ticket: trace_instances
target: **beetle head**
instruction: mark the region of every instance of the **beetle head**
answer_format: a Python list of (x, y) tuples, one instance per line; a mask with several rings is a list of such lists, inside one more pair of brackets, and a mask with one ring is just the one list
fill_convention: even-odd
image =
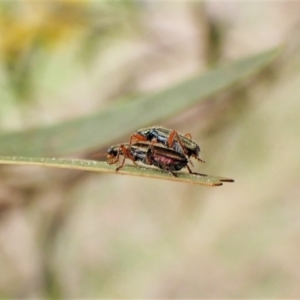
[(108, 148), (107, 153), (107, 158), (109, 161), (115, 158), (116, 158), (116, 155), (117, 157), (119, 151), (119, 147), (117, 146), (112, 146)]

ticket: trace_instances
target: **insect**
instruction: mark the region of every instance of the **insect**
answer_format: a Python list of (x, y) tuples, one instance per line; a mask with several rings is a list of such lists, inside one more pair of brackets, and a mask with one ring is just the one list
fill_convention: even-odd
[(152, 165), (171, 173), (173, 176), (177, 177), (176, 171), (178, 171), (185, 167), (188, 169), (189, 173), (194, 174), (202, 175), (204, 174), (195, 173), (191, 170), (188, 164), (188, 161), (184, 154), (176, 152), (172, 149), (159, 145), (152, 144), (151, 142), (139, 142), (134, 144), (126, 143), (112, 146), (107, 150), (108, 154), (107, 156), (109, 164), (117, 164), (120, 160), (120, 155), (122, 155), (123, 159), (120, 165), (116, 169), (116, 171), (120, 170), (124, 165), (126, 158), (132, 160), (136, 164), (137, 161), (141, 162), (147, 165)]
[[(153, 126), (155, 127), (150, 127), (139, 130), (132, 134), (130, 138), (130, 145), (136, 142), (147, 141), (154, 143), (160, 143), (167, 147), (172, 149), (176, 152), (180, 154), (187, 156), (188, 158), (193, 157), (199, 161), (203, 163), (205, 162), (199, 157), (200, 149), (199, 145), (195, 143), (192, 139), (192, 137), (190, 133), (183, 135), (180, 134), (174, 130), (169, 129), (159, 126)], [(189, 162), (193, 165), (191, 161)]]

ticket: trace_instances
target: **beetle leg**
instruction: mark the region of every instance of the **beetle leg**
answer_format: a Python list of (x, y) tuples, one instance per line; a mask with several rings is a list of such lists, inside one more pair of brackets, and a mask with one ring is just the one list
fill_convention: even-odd
[(124, 154), (124, 156), (127, 156), (125, 157), (133, 161), (134, 162), (135, 162), (135, 158), (134, 157), (131, 153), (129, 149), (128, 149), (123, 145), (121, 145), (121, 148)]
[(192, 140), (192, 135), (189, 133), (188, 133), (184, 135), (185, 137)]
[(163, 169), (170, 173), (175, 177), (177, 178), (178, 176), (174, 171), (169, 168), (168, 169), (167, 167)]
[[(172, 130), (170, 134), (168, 139), (167, 144), (169, 148), (172, 148), (174, 142), (175, 136), (177, 132), (173, 130)], [(183, 148), (181, 144), (181, 146), (184, 154), (184, 150)]]
[(192, 174), (202, 176), (204, 177), (209, 175), (203, 173), (193, 172)]
[(162, 165), (161, 169), (162, 169), (167, 172), (172, 174), (173, 176), (177, 178), (178, 176), (174, 171), (167, 166), (166, 165)]
[(186, 166), (190, 174), (198, 175), (203, 176), (207, 176), (207, 174), (205, 174), (194, 172), (190, 169), (189, 165), (187, 164)]
[[(202, 163), (205, 163), (205, 161), (201, 159), (197, 156), (196, 155), (192, 155), (193, 157)], [(184, 135), (185, 137), (192, 140), (192, 135), (189, 133), (188, 133)]]
[(123, 156), (123, 158), (122, 162), (116, 169), (116, 171), (121, 170), (119, 169), (123, 168), (125, 161), (125, 156)]
[(173, 176), (177, 178), (178, 176), (175, 172), (171, 171), (169, 171)]
[(178, 176), (174, 171), (170, 170), (169, 172), (175, 177), (177, 178)]
[(129, 143), (131, 144), (129, 145), (131, 145), (136, 142), (145, 141), (147, 141), (147, 139), (142, 135), (138, 133), (135, 133), (131, 135)]
[(121, 150), (122, 148), (123, 154), (123, 159), (121, 164), (119, 164), (121, 165), (117, 167), (116, 170), (117, 171), (122, 168), (123, 168), (125, 161), (125, 160), (127, 156), (127, 150), (124, 145), (120, 145), (118, 152), (117, 158), (115, 162), (115, 163), (118, 162), (119, 162), (119, 158)]
[[(178, 134), (175, 130), (173, 130), (170, 135), (168, 141), (168, 147), (172, 148), (175, 138), (177, 140), (182, 150), (182, 154), (183, 152), (187, 157), (187, 154), (183, 145), (181, 139)], [(189, 159), (191, 158), (187, 158), (189, 162), (192, 165), (190, 166), (194, 166), (191, 160)], [(191, 136), (189, 133), (185, 135), (189, 135)]]
[[(138, 164), (134, 161), (136, 160), (134, 156), (131, 154), (130, 149), (127, 149), (124, 145), (120, 145), (120, 148), (119, 149), (121, 149), (123, 154), (123, 159), (121, 165), (118, 167), (117, 167), (116, 171), (121, 170), (119, 169), (123, 168), (125, 161), (126, 158), (131, 160), (134, 164), (134, 165), (138, 166)], [(120, 150), (119, 151), (120, 154)]]
[[(178, 142), (181, 148), (183, 153), (186, 155), (187, 155), (187, 151), (186, 153), (185, 148), (183, 145), (180, 137), (177, 132), (173, 130), (170, 135), (168, 141), (168, 146), (172, 148), (175, 139), (175, 137)], [(188, 133), (184, 135), (187, 138), (192, 139), (192, 135), (189, 133)], [(189, 157), (187, 158), (192, 167), (194, 166), (192, 161), (191, 161)], [(202, 162), (205, 162), (196, 156), (193, 156), (197, 159)]]
[(186, 166), (189, 172), (189, 173), (193, 174), (193, 172), (190, 168), (188, 164)]
[(134, 164), (135, 165), (139, 165), (134, 161), (136, 160), (134, 156), (131, 154), (130, 149), (127, 149), (124, 145), (120, 145), (120, 147), (122, 150), (123, 155), (123, 159), (122, 164), (115, 170), (117, 171), (123, 167), (125, 162), (126, 157), (127, 158), (131, 160)]
[(193, 157), (202, 163), (205, 163), (205, 161), (201, 159), (197, 156), (196, 155), (192, 155)]
[(191, 158), (187, 158), (189, 163), (190, 163), (193, 168), (194, 166), (191, 160), (189, 159)]
[(146, 155), (146, 162), (148, 165), (152, 165), (153, 163), (151, 157), (152, 152), (153, 148), (153, 144), (151, 143), (147, 150)]
[(182, 143), (181, 139), (177, 132), (174, 129), (170, 134), (168, 140), (168, 147), (173, 148), (173, 144), (175, 139), (177, 140), (182, 150), (182, 154), (183, 152), (186, 156), (187, 154), (185, 148)]

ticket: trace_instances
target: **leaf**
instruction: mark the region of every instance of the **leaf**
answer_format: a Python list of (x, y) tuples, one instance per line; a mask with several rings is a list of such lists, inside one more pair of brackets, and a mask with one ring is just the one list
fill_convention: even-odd
[(202, 101), (242, 79), (259, 71), (273, 60), (279, 53), (278, 49), (275, 49), (215, 69), (152, 95), (135, 97), (129, 101), (122, 100), (117, 102), (98, 113), (75, 119), (51, 126), (4, 134), (0, 135), (0, 155), (45, 156), (59, 155), (99, 148), (111, 144), (125, 135), (128, 135), (140, 127), (157, 124), (172, 116), (181, 112), (191, 106)]
[(101, 161), (74, 159), (51, 158), (21, 157), (6, 157), (2, 156), (0, 159), (0, 164), (10, 164), (21, 165), (36, 166), (51, 167), (71, 169), (118, 174), (121, 175), (129, 175), (161, 179), (191, 183), (209, 186), (218, 186), (222, 185), (222, 182), (233, 182), (232, 179), (214, 176), (206, 175), (204, 176), (191, 174), (182, 172), (178, 173), (178, 177), (175, 177), (168, 173), (162, 170), (153, 168), (139, 167), (130, 165), (126, 165), (120, 170), (116, 172), (116, 165), (109, 165), (108, 163)]

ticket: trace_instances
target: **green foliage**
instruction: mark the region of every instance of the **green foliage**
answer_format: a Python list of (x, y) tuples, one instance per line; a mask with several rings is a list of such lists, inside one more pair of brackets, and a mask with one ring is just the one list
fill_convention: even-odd
[(94, 149), (98, 147), (106, 146), (140, 128), (149, 125), (158, 124), (162, 121), (181, 112), (190, 107), (227, 88), (233, 84), (259, 71), (273, 60), (278, 53), (278, 49), (259, 54), (212, 70), (160, 92), (152, 95), (136, 97), (130, 100), (121, 100), (101, 111), (95, 114), (71, 120), (52, 126), (35, 128), (29, 130), (10, 133), (5, 133), (0, 136), (0, 154), (7, 156), (17, 155), (26, 156), (45, 156), (60, 155)]

